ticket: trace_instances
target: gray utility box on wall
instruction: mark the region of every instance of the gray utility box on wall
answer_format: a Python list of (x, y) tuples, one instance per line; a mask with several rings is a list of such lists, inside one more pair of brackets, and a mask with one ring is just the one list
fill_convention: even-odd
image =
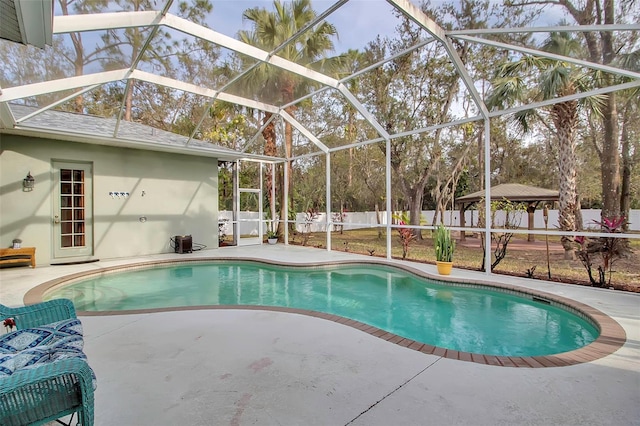
[(192, 238), (191, 234), (186, 236), (175, 236), (175, 253), (183, 254), (184, 253), (192, 253)]

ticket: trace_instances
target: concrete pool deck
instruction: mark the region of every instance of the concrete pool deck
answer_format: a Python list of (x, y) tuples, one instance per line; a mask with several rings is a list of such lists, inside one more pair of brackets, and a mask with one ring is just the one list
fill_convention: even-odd
[[(504, 425), (640, 425), (640, 295), (607, 290), (492, 275), (493, 280), (566, 297), (591, 306), (613, 317), (625, 330), (628, 339), (622, 348), (604, 358), (572, 366), (528, 369), (489, 366), (425, 354), (386, 341), (353, 328), (330, 321), (297, 314), (256, 310), (205, 310), (82, 317), (85, 330), (85, 350), (99, 380), (96, 392), (96, 425), (164, 425), (183, 423), (193, 425), (227, 424), (232, 425), (416, 425), (421, 424)], [(171, 254), (105, 261), (93, 264), (0, 269), (0, 300), (7, 305), (21, 305), (26, 292), (39, 284), (68, 274), (137, 262), (190, 257), (248, 257), (304, 263), (329, 260), (354, 260), (371, 261), (372, 257), (278, 244), (274, 246), (231, 247), (182, 255)], [(485, 280), (485, 274), (454, 269), (454, 278)], [(435, 266), (410, 263), (411, 267), (435, 274)]]

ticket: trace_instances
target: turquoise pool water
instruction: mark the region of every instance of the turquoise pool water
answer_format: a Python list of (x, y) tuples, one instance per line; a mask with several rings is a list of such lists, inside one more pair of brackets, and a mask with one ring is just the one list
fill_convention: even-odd
[(588, 344), (597, 338), (598, 332), (592, 324), (569, 311), (536, 301), (492, 290), (439, 284), (391, 267), (367, 265), (341, 265), (317, 268), (291, 268), (248, 262), (211, 262), (213, 263), (159, 267), (109, 274), (64, 286), (47, 294), (47, 299), (63, 297), (70, 298), (78, 311), (108, 311), (207, 305), (254, 305), (291, 307), (330, 313), (360, 321), (410, 339), (444, 348), (489, 355), (520, 356), (548, 355), (573, 350)]

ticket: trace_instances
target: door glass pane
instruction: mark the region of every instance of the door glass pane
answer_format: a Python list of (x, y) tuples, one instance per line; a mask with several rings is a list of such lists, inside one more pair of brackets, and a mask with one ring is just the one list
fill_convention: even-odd
[(60, 213), (62, 222), (60, 227), (61, 245), (63, 248), (82, 247), (85, 245), (85, 213), (84, 208), (85, 204), (84, 195), (84, 170), (68, 169), (60, 169), (60, 190), (61, 196), (60, 201), (61, 209)]
[(69, 235), (63, 235), (61, 238), (61, 246), (66, 248), (67, 247), (71, 247), (72, 245), (72, 237)]

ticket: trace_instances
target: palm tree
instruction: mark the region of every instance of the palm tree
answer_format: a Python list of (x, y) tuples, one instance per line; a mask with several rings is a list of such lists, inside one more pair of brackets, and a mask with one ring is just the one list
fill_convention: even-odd
[[(589, 76), (576, 67), (564, 62), (546, 58), (532, 57), (523, 57), (521, 59), (503, 64), (497, 71), (492, 90), (486, 103), (490, 107), (509, 105), (518, 102), (529, 102), (552, 99), (573, 94), (586, 89), (589, 83)], [(601, 98), (591, 97), (579, 101), (575, 100), (556, 103), (548, 108), (558, 145), (559, 197), (559, 228), (563, 231), (576, 231), (576, 212), (578, 208), (576, 176), (577, 171), (576, 146), (576, 133), (579, 122), (579, 107), (586, 107), (599, 114)], [(567, 33), (552, 33), (543, 46), (543, 50), (567, 56), (580, 48), (580, 44)], [(535, 115), (533, 109), (516, 114), (514, 118), (525, 132), (530, 131), (530, 121)], [(572, 236), (563, 236), (561, 240), (565, 251), (565, 259), (575, 259), (575, 247)], [(532, 71), (538, 71), (538, 80), (531, 89), (531, 82), (523, 77)]]
[[(295, 0), (284, 3), (279, 0), (273, 0), (274, 12), (261, 7), (247, 9), (242, 16), (253, 24), (252, 31), (239, 31), (239, 40), (269, 52), (275, 51), (280, 57), (310, 68), (321, 69), (327, 62), (326, 54), (334, 49), (332, 38), (338, 35), (334, 26), (324, 21), (313, 26), (283, 47), (283, 44), (318, 16), (311, 6), (310, 0)], [(311, 84), (298, 75), (262, 62), (252, 70), (243, 82), (245, 89), (263, 101), (285, 105), (293, 101), (295, 97), (309, 88)], [(263, 124), (269, 123), (262, 131), (265, 142), (264, 155), (275, 156), (277, 152), (276, 143), (276, 130), (270, 113), (264, 112)], [(285, 153), (287, 158), (292, 156), (293, 136), (292, 126), (285, 121)], [(287, 195), (282, 190), (281, 219), (286, 219), (287, 213), (284, 200)], [(271, 198), (271, 174), (268, 168), (267, 187), (271, 205), (275, 207), (275, 203)], [(290, 105), (284, 109), (292, 116), (296, 106)], [(290, 161), (287, 165), (290, 177), (292, 171)], [(278, 227), (279, 235), (283, 235), (281, 223)]]
[[(358, 50), (350, 49), (343, 55), (341, 67), (341, 74), (350, 75), (354, 74), (361, 68), (367, 65), (366, 55)], [(357, 132), (356, 119), (357, 115), (356, 110), (351, 104), (346, 103), (343, 109), (347, 124), (346, 134), (348, 143), (352, 143), (356, 142), (357, 136)], [(360, 78), (352, 78), (346, 82), (346, 86), (353, 95), (361, 95), (361, 89)], [(351, 186), (353, 178), (354, 156), (354, 148), (352, 147), (348, 150), (349, 156), (348, 185)]]

